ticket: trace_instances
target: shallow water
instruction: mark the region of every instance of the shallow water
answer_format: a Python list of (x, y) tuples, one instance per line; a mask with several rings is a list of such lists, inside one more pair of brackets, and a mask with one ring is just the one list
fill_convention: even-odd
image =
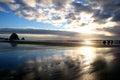
[(96, 47), (85, 46), (75, 47), (66, 47), (52, 46), (32, 45), (22, 44), (16, 45), (5, 43), (0, 43), (0, 80), (120, 80), (120, 75), (119, 77), (120, 71), (120, 48), (118, 47), (112, 47), (108, 48)]

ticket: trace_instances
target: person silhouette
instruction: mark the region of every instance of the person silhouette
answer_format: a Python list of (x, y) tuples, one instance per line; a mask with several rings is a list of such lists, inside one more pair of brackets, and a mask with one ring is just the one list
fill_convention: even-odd
[(109, 41), (108, 39), (107, 44), (110, 45), (110, 40)]
[(106, 45), (106, 41), (104, 39), (103, 44)]
[(111, 40), (111, 45), (113, 45), (113, 40)]

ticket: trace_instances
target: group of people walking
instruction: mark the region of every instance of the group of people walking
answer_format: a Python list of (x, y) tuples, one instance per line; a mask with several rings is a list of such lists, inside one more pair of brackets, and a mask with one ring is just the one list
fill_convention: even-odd
[(105, 45), (112, 45), (113, 44), (113, 40), (104, 40), (103, 43)]

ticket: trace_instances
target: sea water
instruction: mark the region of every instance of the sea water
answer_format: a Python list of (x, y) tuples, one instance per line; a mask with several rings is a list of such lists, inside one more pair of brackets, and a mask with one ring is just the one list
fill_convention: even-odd
[(14, 44), (4, 43), (1, 42), (0, 45), (0, 80), (120, 80), (120, 75), (119, 77), (120, 71), (120, 48), (118, 47), (108, 47), (110, 48), (104, 47), (96, 47), (86, 46), (72, 47), (52, 46), (36, 45), (22, 44), (18, 44), (14, 46), (12, 45)]

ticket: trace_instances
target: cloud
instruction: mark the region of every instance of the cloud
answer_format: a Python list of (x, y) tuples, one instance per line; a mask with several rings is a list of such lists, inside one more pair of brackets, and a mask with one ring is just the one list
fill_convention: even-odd
[(7, 11), (1, 7), (0, 8), (0, 12), (8, 13), (8, 11)]
[(36, 5), (36, 0), (22, 0), (23, 3), (29, 7), (35, 7)]
[(120, 9), (116, 11), (115, 11), (113, 16), (112, 21), (120, 21)]
[(50, 30), (36, 29), (24, 29), (10, 28), (0, 28), (0, 34), (10, 34), (14, 32), (16, 33), (23, 34), (49, 34), (54, 35), (67, 36), (73, 36), (79, 34), (79, 33), (67, 31), (54, 30)]
[[(103, 33), (108, 33), (112, 34), (112, 32), (108, 30), (109, 31), (104, 30), (104, 32), (102, 31), (98, 31), (98, 29), (111, 28), (111, 27), (113, 28), (119, 24), (120, 20), (120, 1), (118, 0), (0, 0), (0, 3), (3, 4), (3, 3), (7, 6), (12, 10), (16, 13), (15, 14), (29, 20), (35, 20), (38, 22), (42, 22), (51, 24), (57, 26), (66, 28), (73, 31), (77, 31), (81, 33), (82, 33), (86, 32), (82, 29), (89, 29), (91, 30), (86, 30), (91, 32), (94, 34)], [(96, 31), (97, 29), (97, 33)], [(105, 34), (101, 34), (103, 35)]]
[(14, 11), (20, 8), (20, 5), (18, 4), (10, 4), (8, 5), (10, 9)]
[(92, 12), (91, 6), (89, 5), (85, 5), (82, 3), (73, 2), (72, 5), (74, 6), (75, 10), (75, 12), (85, 11), (88, 12)]
[(110, 28), (106, 28), (108, 27), (104, 28), (98, 29), (99, 32), (100, 29), (100, 31), (112, 33), (114, 36), (119, 36), (120, 38), (120, 31), (119, 33), (120, 29), (120, 26), (118, 26), (120, 25), (116, 26)]
[(119, 8), (120, 6), (120, 1), (118, 0), (104, 0), (103, 2), (102, 0), (101, 6), (102, 4), (101, 9), (99, 9), (96, 13), (96, 17), (103, 19), (108, 19), (106, 18), (113, 17), (115, 15), (116, 16), (117, 15), (116, 12), (120, 10)]
[(28, 29), (29, 28), (25, 29), (9, 28), (0, 28), (0, 35), (9, 34), (9, 35), (14, 32), (20, 34), (26, 34), (28, 35), (26, 36), (30, 36), (28, 34), (31, 34), (32, 35), (33, 33), (34, 36), (38, 34), (38, 36), (41, 35), (44, 37), (46, 37), (48, 35), (55, 36), (59, 36), (57, 37), (58, 39), (57, 40), (61, 39), (64, 40), (62, 39), (66, 40), (64, 39), (69, 40), (77, 40), (90, 39), (94, 39), (92, 40), (97, 39), (112, 39), (110, 38), (116, 39), (116, 36), (114, 37), (104, 35), (100, 34), (95, 35), (97, 34), (94, 35), (90, 34), (81, 34), (77, 32), (66, 31), (54, 30), (50, 30), (36, 29), (31, 29), (30, 28)]
[(0, 0), (0, 3), (7, 3), (14, 2), (14, 0)]
[(54, 9), (58, 10), (66, 6), (66, 4), (72, 3), (71, 2), (71, 0), (39, 0), (37, 1), (37, 5), (38, 5), (42, 7), (54, 7)]

